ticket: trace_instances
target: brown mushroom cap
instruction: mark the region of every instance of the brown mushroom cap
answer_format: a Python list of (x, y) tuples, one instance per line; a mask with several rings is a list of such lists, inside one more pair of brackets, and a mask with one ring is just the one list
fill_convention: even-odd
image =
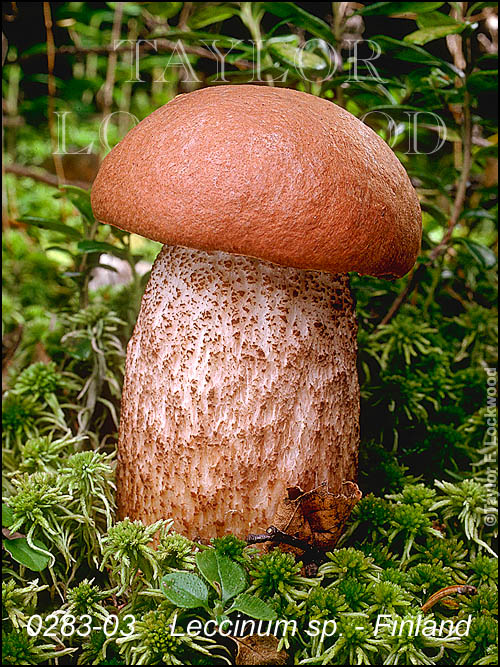
[(216, 250), (263, 259), (279, 265), (338, 273), (351, 271), (378, 276), (403, 276), (413, 265), (419, 252), (421, 235), (421, 214), (418, 198), (403, 167), (386, 143), (353, 115), (329, 101), (291, 89), (243, 85), (223, 85), (178, 96), (139, 123), (105, 158), (92, 189), (92, 206), (97, 220), (169, 245), (177, 245), (209, 251)]

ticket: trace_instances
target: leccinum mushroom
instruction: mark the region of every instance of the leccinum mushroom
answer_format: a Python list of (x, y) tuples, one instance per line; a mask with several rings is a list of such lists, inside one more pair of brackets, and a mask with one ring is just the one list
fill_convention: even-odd
[(240, 536), (267, 529), (287, 487), (299, 486), (306, 491), (326, 482), (330, 491), (338, 494), (344, 481), (356, 478), (359, 431), (359, 390), (356, 369), (356, 321), (347, 272), (383, 277), (400, 277), (411, 269), (420, 250), (421, 214), (417, 196), (402, 165), (382, 139), (352, 115), (331, 102), (289, 89), (243, 85), (207, 88), (177, 97), (138, 124), (105, 158), (92, 189), (92, 203), (96, 219), (165, 244), (154, 265), (127, 354), (118, 449), (118, 514), (149, 522), (170, 516), (183, 534), (205, 538), (232, 532)]

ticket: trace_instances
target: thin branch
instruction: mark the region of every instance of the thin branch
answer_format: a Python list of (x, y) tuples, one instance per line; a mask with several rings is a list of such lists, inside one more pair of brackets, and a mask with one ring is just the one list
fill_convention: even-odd
[(469, 94), (465, 91), (464, 98), (463, 121), (464, 134), (463, 143), (463, 159), (461, 175), (458, 184), (454, 202), (447, 230), (440, 243), (434, 248), (429, 257), (431, 263), (438, 257), (445, 252), (459, 219), (464, 206), (472, 162), (472, 125)]
[(64, 177), (61, 182), (58, 177), (44, 170), (38, 170), (15, 163), (14, 163), (4, 165), (4, 171), (22, 177), (28, 177), (32, 179), (57, 188), (62, 184), (73, 185), (87, 190), (91, 184), (85, 181), (73, 180), (69, 180)]
[(8, 41), (6, 37), (2, 31), (2, 67), (5, 63), (6, 57), (7, 57), (8, 49)]
[(52, 30), (53, 26), (51, 12), (50, 2), (43, 2), (43, 10), (46, 33), (48, 76), (48, 122), (55, 168), (59, 182), (64, 182), (64, 171), (61, 158), (57, 151), (57, 144), (54, 123), (54, 116), (55, 104), (54, 100), (56, 93), (56, 85), (54, 73), (55, 57), (55, 44)]
[[(210, 50), (205, 48), (187, 44), (182, 42), (184, 50), (187, 54), (197, 55), (203, 58), (218, 62), (220, 62), (221, 58), (225, 59), (226, 52), (221, 52), (218, 54)], [(178, 42), (174, 42), (166, 39), (157, 39), (156, 41), (158, 49), (173, 52), (178, 51)], [(237, 59), (231, 63), (240, 69), (248, 69), (250, 70), (254, 68), (254, 63), (244, 59)]]
[[(118, 55), (117, 51), (114, 49), (109, 52), (105, 82), (102, 91), (102, 108), (103, 116), (106, 117), (111, 111), (113, 90), (115, 79), (116, 68)], [(123, 2), (118, 2), (115, 9), (111, 37), (111, 43), (114, 44), (119, 40), (121, 29), (121, 24), (123, 16)]]
[(182, 9), (179, 16), (178, 25), (178, 29), (183, 30), (188, 30), (187, 22), (192, 9), (193, 2), (184, 2)]
[(428, 259), (415, 270), (403, 291), (399, 294), (378, 326), (384, 326), (394, 317), (418, 284), (425, 271), (433, 265), (436, 260), (448, 250), (453, 233), (457, 225), (464, 206), (468, 181), (469, 179), (472, 161), (472, 128), (470, 107), (467, 92), (464, 110), (464, 127), (463, 160), (461, 175), (458, 184), (450, 218), (447, 229), (441, 241), (430, 253)]
[[(130, 109), (132, 89), (132, 81), (127, 81), (123, 83), (122, 82), (121, 93), (118, 103), (119, 110), (127, 113), (121, 113), (118, 120), (119, 136), (123, 136), (126, 132)], [(127, 36), (129, 43), (133, 43), (137, 40), (138, 34), (138, 27), (136, 19), (130, 19), (128, 23), (128, 32)], [(133, 62), (133, 54), (130, 52), (123, 55), (123, 62), (131, 67)]]
[[(446, 253), (452, 240), (453, 233), (459, 221), (465, 203), (467, 187), (469, 180), (472, 163), (472, 125), (470, 96), (465, 89), (462, 111), (463, 117), (462, 159), (461, 172), (446, 232), (439, 244), (433, 248), (426, 261), (421, 264), (414, 271), (405, 288), (396, 298), (388, 311), (376, 328), (386, 325), (397, 313), (412, 293), (425, 273), (425, 271), (433, 265), (437, 259)], [(471, 53), (470, 38), (466, 42), (466, 56), (469, 64), (468, 70), (471, 66)], [(459, 54), (453, 53), (455, 65), (459, 60)], [(464, 86), (463, 80), (457, 79), (457, 85)], [(459, 53), (463, 56), (462, 49)]]
[[(132, 50), (130, 45), (115, 47), (111, 44), (95, 47), (82, 47), (70, 45), (64, 45), (55, 49), (55, 54), (66, 55), (90, 54), (105, 55), (114, 52), (118, 53)], [(178, 51), (178, 43), (164, 38), (152, 38), (156, 45), (145, 42), (139, 43), (139, 51), (157, 51), (159, 54), (161, 51), (174, 52)], [(220, 52), (220, 55), (208, 49), (202, 47), (186, 44), (182, 41), (185, 53), (199, 56), (214, 61), (219, 61), (225, 57), (225, 52)], [(254, 66), (253, 62), (243, 59), (239, 59), (231, 63), (240, 69), (247, 69), (251, 70)], [(23, 61), (35, 56), (32, 54), (19, 57), (19, 61)]]
[(246, 540), (248, 544), (256, 544), (270, 541), (279, 544), (285, 544), (296, 547), (304, 551), (308, 551), (312, 549), (311, 545), (307, 542), (280, 530), (272, 525), (267, 529), (265, 534), (251, 534), (247, 536)]

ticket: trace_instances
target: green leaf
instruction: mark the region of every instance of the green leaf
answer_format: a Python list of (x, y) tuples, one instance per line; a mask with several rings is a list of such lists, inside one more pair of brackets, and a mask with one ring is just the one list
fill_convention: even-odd
[(91, 357), (92, 351), (92, 343), (89, 337), (83, 339), (73, 340), (71, 339), (67, 341), (66, 348), (68, 353), (74, 358), (78, 360), (83, 361), (87, 360)]
[(490, 248), (465, 238), (456, 238), (453, 242), (463, 244), (470, 254), (477, 262), (481, 267), (488, 269), (492, 268), (496, 265), (497, 261), (496, 255)]
[(111, 244), (103, 242), (92, 240), (83, 240), (78, 243), (78, 249), (83, 253), (91, 253), (95, 252), (112, 254), (119, 257), (123, 257), (127, 254), (124, 250), (117, 247)]
[(228, 616), (224, 613), (216, 616), (216, 622), (219, 627), (223, 622), (230, 620)]
[(195, 10), (189, 18), (188, 23), (189, 27), (195, 30), (227, 19), (239, 13), (239, 8), (227, 4), (209, 5), (204, 5), (204, 3), (195, 3)]
[(23, 50), (23, 57), (42, 54), (46, 54), (47, 50), (46, 45), (45, 43), (39, 43), (41, 44), (36, 44), (30, 47)]
[(455, 25), (459, 22), (449, 15), (441, 12), (429, 12), (419, 16), (416, 21), (419, 28), (425, 28), (433, 26)]
[[(39, 572), (45, 569), (49, 564), (51, 560), (50, 556), (35, 550), (29, 545), (26, 538), (21, 538), (10, 539), (3, 540), (3, 545), (15, 561), (33, 571)], [(33, 539), (33, 543), (40, 548), (47, 551), (47, 547), (41, 542)]]
[(195, 574), (184, 572), (175, 572), (164, 575), (161, 581), (160, 588), (169, 601), (179, 607), (190, 608), (205, 607), (208, 603), (208, 589), (202, 580)]
[(8, 528), (12, 525), (14, 518), (13, 512), (11, 508), (3, 502), (2, 507), (2, 526)]
[(447, 217), (439, 206), (432, 204), (428, 202), (422, 202), (422, 210), (427, 212), (435, 221), (444, 226), (446, 225), (447, 221)]
[(183, 3), (181, 2), (147, 2), (145, 3), (141, 3), (146, 9), (149, 13), (156, 16), (160, 16), (163, 18), (168, 19), (174, 16), (179, 12), (182, 7)]
[[(136, 16), (140, 15), (140, 8), (138, 5), (142, 3), (128, 2), (124, 3), (123, 12), (131, 16)], [(117, 2), (105, 2), (110, 8), (115, 9), (118, 4)]]
[(421, 29), (409, 34), (404, 37), (405, 41), (419, 45), (423, 45), (431, 41), (442, 38), (451, 34), (457, 34), (465, 30), (466, 24), (460, 24), (456, 23), (455, 25), (437, 26)]
[(326, 63), (323, 58), (314, 53), (298, 47), (298, 38), (294, 35), (287, 35), (286, 39), (274, 38), (270, 40), (267, 44), (269, 52), (281, 62), (296, 69), (302, 69), (319, 71), (326, 68)]
[(375, 3), (371, 3), (355, 13), (366, 16), (373, 15), (397, 15), (409, 13), (422, 14), (427, 12), (431, 12), (439, 8), (446, 3), (443, 2), (377, 2)]
[(59, 253), (62, 252), (68, 254), (72, 257), (73, 257), (73, 253), (67, 248), (61, 246), (57, 246), (53, 245), (55, 246), (50, 246), (45, 249), (46, 252), (51, 251), (55, 251)]
[(498, 7), (498, 2), (478, 2), (474, 3), (469, 7), (467, 11), (467, 15), (470, 16), (480, 12), (481, 11), (485, 8), (488, 7)]
[(496, 217), (491, 211), (484, 209), (472, 209), (465, 212), (460, 218), (487, 219), (495, 221)]
[(195, 558), (197, 566), (200, 572), (210, 585), (217, 589), (214, 585), (214, 581), (220, 584), (219, 577), (219, 573), (216, 553), (214, 549), (207, 549), (198, 553)]
[(19, 219), (21, 222), (44, 229), (61, 233), (67, 237), (77, 240), (82, 238), (81, 232), (60, 222), (44, 218), (33, 216), (25, 216)]
[(473, 72), (468, 78), (466, 84), (469, 91), (476, 94), (483, 92), (489, 92), (496, 91), (498, 86), (498, 70), (482, 70), (484, 71)]
[(85, 190), (76, 186), (68, 185), (62, 185), (61, 188), (66, 194), (68, 198), (71, 202), (88, 221), (93, 221), (94, 219), (91, 205), (90, 194), (90, 190)]
[(196, 555), (196, 563), (202, 575), (216, 590), (221, 592), (221, 599), (224, 603), (245, 589), (246, 585), (246, 579), (244, 569), (239, 565), (226, 556), (218, 554), (214, 549), (208, 549)]
[(419, 112), (425, 111), (421, 107), (409, 105), (391, 104), (382, 104), (374, 106), (370, 109), (370, 112), (383, 111), (403, 111), (401, 112), (408, 111), (421, 111)]
[(281, 18), (288, 22), (292, 23), (297, 27), (303, 28), (312, 34), (325, 40), (330, 43), (334, 40), (333, 35), (329, 25), (321, 19), (311, 14), (295, 4), (291, 2), (263, 2), (262, 4), (265, 9), (272, 14)]
[(228, 614), (233, 611), (239, 611), (255, 619), (271, 621), (277, 619), (277, 612), (259, 598), (253, 595), (245, 594), (240, 594), (233, 602), (232, 607), (225, 612)]
[(119, 270), (115, 267), (105, 263), (99, 263), (94, 266), (97, 268), (102, 268), (106, 270), (114, 272), (119, 274)]
[(222, 593), (221, 599), (224, 604), (227, 601), (243, 591), (247, 584), (244, 570), (242, 566), (232, 560), (227, 556), (216, 554), (219, 573), (219, 580), (221, 585)]
[(398, 59), (409, 62), (422, 64), (447, 70), (454, 75), (463, 76), (462, 72), (452, 64), (435, 56), (419, 46), (403, 41), (383, 35), (379, 35), (372, 38), (380, 47), (384, 53), (389, 53)]

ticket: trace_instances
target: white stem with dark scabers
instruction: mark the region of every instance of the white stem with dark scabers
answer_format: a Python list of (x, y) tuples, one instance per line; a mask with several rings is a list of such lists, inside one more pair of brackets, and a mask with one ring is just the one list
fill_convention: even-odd
[(340, 492), (343, 481), (355, 478), (358, 446), (359, 391), (356, 370), (356, 324), (348, 277), (275, 266), (252, 258), (165, 246), (155, 263), (128, 352), (119, 441), (119, 514), (152, 522), (161, 517), (172, 517), (178, 530), (193, 537), (209, 538), (230, 531), (244, 537), (250, 529), (262, 532), (271, 524), (276, 506), (291, 485), (308, 490), (325, 481), (332, 492)]

